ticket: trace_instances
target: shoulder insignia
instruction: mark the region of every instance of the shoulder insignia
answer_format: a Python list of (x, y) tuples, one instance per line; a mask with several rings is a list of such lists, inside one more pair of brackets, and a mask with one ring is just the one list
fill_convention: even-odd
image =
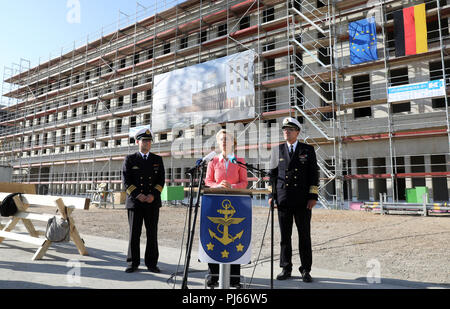
[(320, 193), (318, 191), (318, 187), (316, 186), (310, 186), (310, 188), (309, 193), (312, 194), (316, 194)]

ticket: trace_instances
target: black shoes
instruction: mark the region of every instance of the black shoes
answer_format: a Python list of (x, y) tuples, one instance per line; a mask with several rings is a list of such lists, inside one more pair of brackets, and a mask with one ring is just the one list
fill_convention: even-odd
[(139, 268), (136, 266), (128, 266), (125, 270), (126, 273), (131, 273), (137, 270)]
[(300, 272), (302, 277), (303, 282), (308, 283), (312, 282), (312, 278), (309, 272), (308, 270), (308, 272), (303, 269), (304, 268), (300, 266), (299, 269)]
[[(211, 288), (215, 288), (219, 286), (219, 283), (217, 278), (215, 278), (213, 279), (211, 275), (207, 280), (207, 284), (206, 282), (207, 287)], [(231, 284), (230, 282), (230, 287), (238, 289), (241, 289), (242, 287), (241, 283), (239, 282), (232, 282)]]
[(148, 270), (153, 273), (159, 273), (162, 271), (156, 266), (152, 267), (148, 267)]
[[(300, 265), (299, 270), (300, 271), (302, 278), (303, 282), (309, 283), (312, 282), (312, 278), (309, 272), (304, 270)], [(291, 270), (287, 269), (283, 269), (281, 273), (277, 275), (276, 279), (279, 280), (285, 280), (291, 277)]]
[(279, 280), (285, 280), (291, 277), (291, 270), (287, 269), (283, 269), (281, 273), (277, 275), (276, 279)]

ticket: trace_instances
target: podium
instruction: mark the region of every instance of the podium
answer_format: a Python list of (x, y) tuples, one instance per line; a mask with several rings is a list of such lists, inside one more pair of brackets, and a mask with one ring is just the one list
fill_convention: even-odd
[(219, 288), (225, 289), (229, 288), (230, 274), (230, 264), (247, 264), (251, 261), (252, 203), (251, 198), (252, 190), (240, 189), (214, 188), (204, 188), (203, 191), (201, 206), (199, 258), (200, 262), (220, 264), (219, 279)]

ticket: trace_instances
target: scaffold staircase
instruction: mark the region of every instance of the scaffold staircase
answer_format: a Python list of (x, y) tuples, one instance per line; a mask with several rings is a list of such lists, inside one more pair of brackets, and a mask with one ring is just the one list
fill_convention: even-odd
[[(330, 131), (332, 131), (334, 124), (334, 118), (328, 117), (323, 113), (306, 98), (308, 97), (303, 97), (301, 102), (302, 108), (297, 105), (292, 106), (303, 116), (303, 118), (310, 122), (318, 132), (325, 138), (329, 141), (334, 141), (334, 137), (330, 136)], [(297, 97), (298, 88), (291, 88), (291, 97)], [(325, 125), (326, 122), (330, 125)], [(309, 112), (305, 112), (306, 109)]]
[[(290, 83), (290, 96), (291, 107), (295, 109), (296, 114), (301, 115), (319, 134), (318, 139), (325, 140), (333, 143), (333, 149), (336, 149), (335, 131), (336, 125), (334, 112), (322, 112), (320, 108), (334, 107), (335, 96), (333, 86), (333, 43), (331, 27), (332, 23), (331, 16), (332, 4), (327, 0), (318, 0), (319, 8), (315, 6), (316, 2), (301, 0), (288, 0), (290, 10), (288, 27), (289, 35), (289, 43), (292, 47), (293, 52), (289, 57), (290, 66), (295, 82)], [(331, 156), (325, 153), (318, 142), (309, 135), (302, 132), (304, 140), (315, 147), (318, 165), (323, 174), (321, 183), (319, 187), (319, 202), (326, 208), (336, 208), (336, 194), (331, 194), (326, 190), (326, 186), (336, 179), (336, 158), (335, 153)], [(298, 93), (298, 84), (308, 88), (314, 95), (314, 99)], [(314, 104), (314, 102), (320, 102), (321, 106)], [(292, 99), (301, 97), (300, 101)]]

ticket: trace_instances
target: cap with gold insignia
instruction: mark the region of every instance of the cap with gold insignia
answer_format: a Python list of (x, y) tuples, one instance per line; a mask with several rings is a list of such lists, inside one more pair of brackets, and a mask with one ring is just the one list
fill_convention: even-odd
[(139, 130), (138, 130), (135, 135), (135, 140), (153, 140), (153, 136), (151, 130), (148, 128), (143, 128)]
[(284, 119), (282, 123), (282, 129), (289, 127), (294, 128), (298, 130), (302, 129), (301, 128), (301, 124), (296, 119), (291, 117), (288, 117)]

